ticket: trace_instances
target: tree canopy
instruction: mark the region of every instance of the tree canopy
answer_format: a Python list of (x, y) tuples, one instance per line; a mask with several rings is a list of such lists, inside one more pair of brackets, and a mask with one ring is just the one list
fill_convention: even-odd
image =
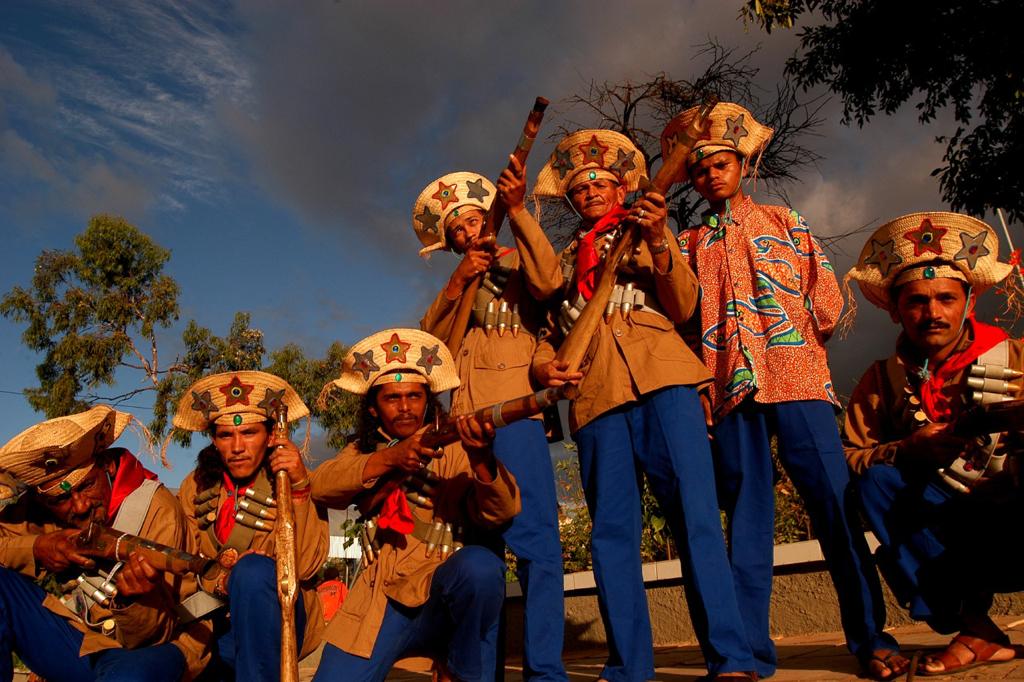
[(946, 144), (943, 164), (931, 173), (939, 178), (943, 198), (955, 209), (981, 216), (996, 208), (1004, 208), (1012, 220), (1024, 220), (1024, 175), (1015, 164), (1024, 154), (1024, 70), (1015, 31), (1020, 15), (1020, 3), (1015, 0), (941, 0), (902, 2), (875, 0), (749, 0), (741, 7), (741, 15), (770, 33), (773, 28), (792, 28), (801, 19), (814, 23), (799, 29), (800, 51), (787, 62), (787, 71), (802, 88), (824, 85), (843, 99), (844, 121), (863, 125), (879, 112), (890, 114), (912, 101), (921, 122), (930, 122), (942, 111), (951, 111), (956, 126), (936, 139)]

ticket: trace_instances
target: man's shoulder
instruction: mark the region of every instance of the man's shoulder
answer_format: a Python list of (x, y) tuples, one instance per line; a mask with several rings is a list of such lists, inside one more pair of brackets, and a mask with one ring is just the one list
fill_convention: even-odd
[(782, 205), (766, 204), (761, 204), (752, 200), (751, 199), (752, 211), (774, 222), (788, 227), (801, 226), (806, 226), (806, 223), (801, 213), (794, 208)]

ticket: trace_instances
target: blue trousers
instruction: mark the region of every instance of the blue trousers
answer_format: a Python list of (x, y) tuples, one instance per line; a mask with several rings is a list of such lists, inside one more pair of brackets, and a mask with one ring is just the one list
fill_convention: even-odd
[(600, 609), (607, 636), (609, 656), (600, 677), (613, 682), (638, 682), (654, 678), (653, 642), (640, 561), (642, 472), (664, 513), (679, 552), (689, 613), (710, 674), (754, 670), (754, 663), (744, 630), (731, 579), (713, 480), (714, 472), (703, 414), (695, 389), (676, 385), (643, 396), (641, 400), (603, 414), (580, 429), (576, 434), (583, 486), (593, 524), (592, 553)]
[(122, 681), (155, 682), (176, 682), (186, 673), (186, 662), (181, 650), (171, 643), (131, 650), (123, 649), (109, 649), (83, 657), (79, 654), (84, 635), (72, 627), (69, 622), (45, 608), (42, 603), (46, 596), (43, 590), (25, 577), (7, 568), (0, 568), (0, 680), (10, 681), (13, 676), (12, 654), (16, 653), (33, 672), (48, 680), (64, 682)]
[(855, 496), (838, 431), (833, 407), (825, 401), (814, 400), (767, 404), (746, 401), (727, 415), (715, 428), (717, 482), (720, 502), (727, 517), (732, 574), (748, 637), (761, 676), (773, 675), (777, 662), (776, 651), (769, 634), (769, 613), (773, 574), (774, 478), (769, 439), (773, 433), (777, 436), (779, 458), (804, 501), (839, 599), (841, 620), (849, 649), (863, 662), (880, 648), (896, 649), (896, 642), (884, 632), (885, 608), (878, 576), (860, 527)]
[(552, 463), (542, 421), (530, 419), (519, 421), (496, 431), (494, 443), (494, 454), (516, 478), (521, 493), (522, 509), (503, 534), (504, 541), (517, 557), (517, 575), (524, 594), (524, 664), (523, 677), (528, 680), (563, 681), (568, 679), (562, 660), (564, 625), (564, 611), (562, 549), (559, 534), (557, 500)]
[[(280, 678), (281, 624), (281, 610), (277, 594), (276, 566), (273, 559), (262, 555), (250, 554), (241, 558), (231, 571), (228, 582), (228, 597), (230, 617), (222, 616), (215, 621), (215, 640), (212, 660), (203, 676), (202, 680), (244, 680), (248, 682), (276, 681)], [(295, 620), (297, 636), (297, 648), (301, 651), (305, 625), (305, 612), (303, 596), (300, 591), (295, 604)]]
[(320, 664), (313, 682), (367, 682), (384, 680), (395, 662), (401, 657), (414, 654), (446, 657), (448, 669), (461, 682), (494, 682), (494, 669), (485, 667), (485, 661), (494, 661), (494, 652), (486, 653), (497, 644), (494, 638), (504, 596), (504, 562), (488, 549), (478, 546), (466, 546), (438, 567), (432, 578), (430, 598), (423, 606), (410, 608), (389, 600), (370, 658), (362, 658), (348, 653), (329, 643), (325, 645)]
[(881, 544), (877, 555), (882, 572), (898, 600), (908, 608), (911, 617), (924, 621), (941, 634), (964, 630), (963, 616), (984, 616), (991, 605), (994, 592), (1022, 590), (1021, 570), (1022, 552), (1018, 538), (1005, 534), (1022, 520), (1020, 492), (990, 496), (980, 492), (965, 495), (952, 491), (935, 478), (908, 474), (894, 466), (874, 465), (858, 477), (857, 487), (867, 520)]

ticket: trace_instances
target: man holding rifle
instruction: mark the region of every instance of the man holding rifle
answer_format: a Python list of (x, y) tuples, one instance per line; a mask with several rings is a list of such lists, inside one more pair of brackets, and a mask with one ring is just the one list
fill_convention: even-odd
[[(700, 280), (699, 351), (715, 379), (709, 390), (719, 500), (727, 516), (731, 568), (749, 640), (762, 678), (775, 672), (777, 657), (768, 626), (773, 574), (775, 468), (772, 461), (771, 438), (776, 436), (778, 457), (805, 503), (839, 599), (841, 619), (848, 646), (871, 677), (884, 680), (903, 673), (908, 663), (884, 628), (884, 609), (880, 585), (854, 507), (848, 503), (850, 482), (835, 417), (837, 405), (824, 347), (839, 318), (843, 303), (832, 267), (802, 217), (791, 208), (758, 204), (743, 192), (743, 179), (754, 174), (772, 133), (742, 106), (721, 102), (715, 108), (708, 133), (693, 146), (686, 163), (686, 176), (709, 205), (699, 227), (681, 231), (679, 243)], [(696, 108), (683, 112), (666, 127), (662, 137), (662, 152), (669, 154), (677, 136), (699, 112)]]
[(474, 416), (457, 418), (458, 442), (445, 446), (427, 446), (428, 426), (443, 421), (437, 396), (460, 385), (455, 362), (442, 341), (417, 329), (388, 329), (354, 344), (345, 360), (341, 376), (325, 388), (324, 398), (334, 386), (363, 397), (357, 436), (337, 457), (319, 466), (312, 476), (313, 499), (337, 509), (358, 503), (363, 512), (363, 570), (325, 633), (326, 645), (315, 680), (383, 681), (397, 658), (414, 654), (431, 656), (442, 665), (441, 678), (450, 675), (463, 682), (493, 681), (497, 626), (505, 588), (503, 559), (481, 543), (493, 542), (495, 532), (520, 510), (519, 492), (513, 476), (492, 454), (493, 427)]
[[(18, 502), (5, 506), (0, 515), (0, 679), (12, 679), (12, 653), (16, 653), (34, 673), (46, 679), (67, 681), (117, 679), (174, 680), (193, 678), (203, 667), (209, 630), (203, 623), (180, 624), (177, 611), (181, 597), (196, 592), (195, 578), (162, 572), (139, 552), (133, 552), (122, 561), (105, 561), (80, 542), (81, 535), (96, 523), (118, 534), (137, 535), (174, 549), (190, 549), (188, 527), (175, 497), (128, 450), (110, 447), (132, 419), (131, 415), (98, 405), (87, 411), (35, 424), (0, 448), (0, 469), (28, 487)], [(31, 580), (51, 577), (59, 588), (60, 596), (48, 594)]]
[[(859, 476), (858, 488), (868, 521), (882, 545), (876, 556), (889, 585), (913, 618), (923, 620), (940, 633), (958, 633), (940, 655), (924, 659), (918, 674), (944, 674), (981, 664), (1002, 662), (1015, 657), (1008, 639), (988, 616), (994, 592), (1021, 590), (1021, 547), (1012, 535), (1024, 507), (1018, 479), (1023, 418), (1016, 400), (1024, 371), (1024, 344), (997, 328), (974, 319), (975, 298), (1010, 275), (1013, 267), (998, 260), (998, 236), (985, 222), (957, 213), (929, 212), (905, 215), (882, 226), (871, 236), (847, 279), (855, 279), (868, 300), (887, 311), (902, 328), (893, 357), (873, 363), (853, 391), (845, 418), (846, 461)], [(983, 421), (984, 430), (969, 428), (972, 421)], [(978, 419), (1004, 413), (1004, 419)]]
[[(559, 327), (572, 338), (572, 326), (587, 305), (599, 305), (603, 316), (592, 333), (581, 368), (583, 375), (570, 411), (571, 428), (579, 448), (581, 476), (593, 525), (592, 545), (595, 579), (610, 653), (600, 678), (613, 682), (637, 682), (654, 678), (653, 644), (640, 561), (642, 470), (666, 517), (680, 556), (691, 618), (712, 677), (748, 679), (755, 666), (743, 629), (729, 572), (713, 481), (713, 466), (697, 389), (709, 380), (708, 372), (675, 331), (675, 325), (687, 321), (697, 303), (697, 282), (668, 232), (665, 198), (650, 190), (630, 208), (623, 206), (627, 193), (635, 191), (646, 171), (643, 155), (625, 136), (609, 130), (582, 130), (563, 139), (539, 174), (534, 194), (544, 197), (563, 197), (579, 215), (582, 225), (562, 257), (564, 266), (557, 281), (567, 295), (559, 314)], [(625, 258), (607, 302), (592, 302), (601, 260), (622, 227), (639, 226), (641, 241)], [(571, 363), (554, 359), (544, 370), (553, 384), (565, 379)]]
[[(452, 414), (461, 414), (533, 392), (537, 385), (530, 373), (546, 314), (539, 303), (555, 294), (560, 262), (546, 237), (524, 208), (524, 168), (513, 155), (496, 188), (479, 173), (450, 173), (429, 184), (421, 193), (413, 209), (413, 227), (424, 246), (421, 256), (440, 248), (464, 256), (421, 322), (421, 329), (448, 342), (455, 355), (460, 383), (452, 395)], [(494, 455), (516, 476), (523, 499), (523, 510), (502, 533), (505, 541), (517, 558), (517, 573), (524, 592), (524, 678), (530, 680), (568, 680), (561, 658), (564, 626), (563, 571), (554, 475), (541, 414), (496, 430), (493, 447)], [(517, 248), (499, 247), (490, 239), (477, 238), (497, 193), (507, 213)], [(451, 338), (460, 306), (472, 304), (472, 316), (462, 339)], [(472, 302), (462, 300), (471, 280), (482, 275), (483, 280)]]
[(315, 577), (326, 559), (329, 545), (326, 511), (310, 500), (310, 481), (299, 449), (286, 437), (275, 432), (275, 421), (284, 407), (290, 422), (306, 417), (309, 411), (291, 385), (274, 375), (256, 370), (213, 374), (196, 382), (181, 398), (173, 422), (178, 429), (207, 433), (211, 442), (198, 455), (196, 468), (184, 479), (178, 495), (196, 542), (205, 556), (217, 558), (201, 579), (214, 627), (213, 659), (209, 674), (216, 679), (280, 680), (283, 613), (279, 598), (275, 562), (288, 560), (280, 553), (274, 526), (282, 501), (276, 498), (272, 480), (277, 471), (287, 471), (291, 484), (295, 523), (295, 572), (300, 590), (293, 610), (299, 658), (316, 649), (323, 626), (320, 601), (315, 590)]

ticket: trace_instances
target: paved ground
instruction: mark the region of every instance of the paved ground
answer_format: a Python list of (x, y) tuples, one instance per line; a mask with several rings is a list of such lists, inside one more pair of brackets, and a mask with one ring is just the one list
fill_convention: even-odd
[[(858, 667), (846, 650), (840, 633), (827, 633), (817, 635), (777, 639), (780, 662), (779, 671), (771, 680), (779, 682), (817, 680), (824, 681), (857, 680)], [(700, 679), (704, 672), (701, 656), (695, 645), (662, 648), (656, 652), (657, 680), (667, 682), (687, 682)], [(981, 667), (961, 674), (929, 679), (959, 680), (1024, 680), (1024, 659), (1018, 659), (1002, 665)], [(906, 649), (941, 648), (949, 638), (935, 634), (922, 624), (894, 629), (893, 633)], [(598, 679), (604, 655), (600, 651), (587, 654), (569, 654), (566, 661), (571, 682), (588, 682)], [(1017, 623), (1015, 618), (997, 619), (1004, 628), (1008, 627), (1014, 643), (1024, 645), (1024, 621)], [(387, 679), (405, 682), (422, 682), (430, 679), (429, 673), (395, 671)], [(506, 681), (517, 682), (521, 679), (521, 668), (518, 661), (509, 661), (506, 670)], [(313, 655), (302, 662), (302, 680), (310, 680), (319, 656)]]

